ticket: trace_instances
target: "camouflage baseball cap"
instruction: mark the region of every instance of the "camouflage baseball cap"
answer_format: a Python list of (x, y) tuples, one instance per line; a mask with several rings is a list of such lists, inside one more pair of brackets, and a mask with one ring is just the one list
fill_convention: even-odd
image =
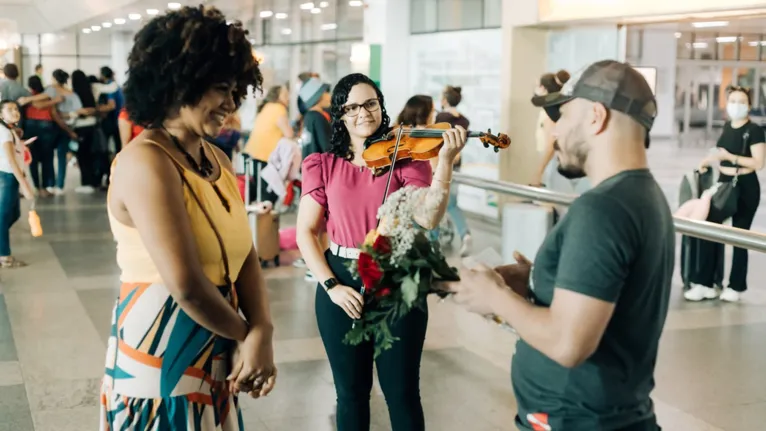
[(612, 60), (604, 60), (592, 64), (573, 76), (562, 88), (559, 92), (533, 97), (532, 102), (535, 106), (543, 108), (551, 119), (555, 122), (560, 118), (560, 106), (576, 98), (580, 98), (604, 104), (607, 108), (621, 112), (631, 117), (647, 129), (647, 135), (652, 126), (657, 114), (657, 103), (650, 87), (643, 76), (628, 64)]

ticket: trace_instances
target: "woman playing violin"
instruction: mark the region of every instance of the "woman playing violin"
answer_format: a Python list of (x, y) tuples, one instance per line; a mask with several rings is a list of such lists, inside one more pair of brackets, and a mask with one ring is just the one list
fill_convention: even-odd
[[(360, 292), (361, 283), (348, 274), (347, 264), (359, 254), (358, 248), (369, 231), (377, 227), (376, 215), (384, 196), (388, 175), (373, 176), (362, 156), (367, 140), (389, 130), (390, 119), (386, 112), (382, 93), (372, 80), (361, 74), (351, 74), (341, 79), (333, 91), (331, 109), (333, 131), (330, 153), (309, 155), (303, 162), (303, 194), (298, 212), (297, 237), (299, 247), (308, 267), (319, 280), (315, 303), (318, 327), (330, 362), (337, 394), (337, 429), (341, 431), (368, 431), (370, 424), (369, 402), (373, 372), (373, 343), (347, 346), (343, 341), (354, 320), (360, 318), (365, 302)], [(419, 371), (428, 318), (427, 310), (415, 309), (391, 328), (393, 335), (401, 339), (390, 349), (385, 351), (375, 360), (380, 384), (388, 404), (392, 431), (425, 430), (423, 411), (419, 393)], [(452, 162), (466, 144), (466, 129), (456, 128), (443, 131), (444, 144), (437, 155), (442, 162), (434, 174), (430, 164), (409, 160), (400, 160), (395, 163), (389, 194), (405, 186), (428, 187), (446, 197), (432, 208), (425, 208), (413, 221), (427, 229), (437, 227), (445, 212), (452, 173)], [(318, 236), (326, 222), (331, 247), (326, 251), (321, 247)]]

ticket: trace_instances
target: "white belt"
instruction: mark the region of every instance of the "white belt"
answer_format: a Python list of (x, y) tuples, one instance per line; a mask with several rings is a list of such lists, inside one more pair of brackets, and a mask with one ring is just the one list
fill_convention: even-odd
[(332, 241), (329, 241), (329, 249), (331, 253), (337, 256), (342, 258), (355, 260), (359, 258), (361, 251), (360, 249), (341, 246), (337, 244)]

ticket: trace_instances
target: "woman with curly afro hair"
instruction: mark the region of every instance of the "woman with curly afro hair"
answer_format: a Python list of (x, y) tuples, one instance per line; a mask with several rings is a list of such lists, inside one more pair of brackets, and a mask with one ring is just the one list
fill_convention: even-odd
[(108, 199), (108, 213), (116, 244), (122, 284), (114, 311), (102, 390), (101, 429), (225, 431), (243, 430), (237, 395), (242, 390), (254, 397), (264, 396), (274, 387), (276, 372), (273, 359), (272, 326), (265, 285), (257, 253), (250, 238), (248, 222), (230, 162), (223, 152), (206, 142), (219, 134), (227, 116), (236, 111), (249, 86), (260, 88), (262, 77), (241, 23), (227, 24), (226, 18), (216, 9), (202, 6), (185, 8), (156, 17), (137, 33), (128, 61), (129, 73), (124, 92), (131, 121), (146, 128), (114, 160)]
[[(377, 213), (384, 196), (388, 175), (374, 175), (366, 166), (362, 154), (369, 139), (391, 129), (385, 107), (383, 94), (370, 78), (361, 74), (351, 74), (341, 79), (333, 90), (331, 104), (332, 125), (333, 129), (330, 152), (310, 154), (303, 162), (303, 185), (296, 229), (298, 244), (307, 266), (319, 281), (316, 292), (315, 307), (319, 331), (330, 362), (337, 395), (337, 428), (341, 431), (364, 431), (370, 428), (370, 408), (369, 404), (374, 362), (377, 368), (380, 384), (388, 404), (391, 427), (393, 431), (420, 431), (426, 429), (419, 391), (419, 371), (428, 318), (426, 303), (421, 309), (414, 309), (390, 328), (393, 335), (400, 339), (375, 359), (373, 341), (354, 346), (343, 343), (345, 335), (351, 328), (353, 319), (360, 319), (362, 311), (375, 312), (364, 306), (364, 299), (360, 292), (361, 284), (349, 273), (348, 264), (359, 256), (358, 246), (364, 242), (366, 234), (377, 227)], [(420, 161), (404, 160), (396, 163), (390, 185), (391, 193), (406, 186), (430, 187), (431, 195), (444, 197), (434, 204), (416, 203), (423, 209), (414, 218), (416, 223), (429, 230), (438, 225), (446, 210), (453, 162), (466, 143), (466, 130), (459, 127), (443, 132), (444, 144), (440, 151), (438, 168), (432, 176), (431, 164)], [(319, 238), (325, 224), (330, 242), (329, 250), (323, 250)]]

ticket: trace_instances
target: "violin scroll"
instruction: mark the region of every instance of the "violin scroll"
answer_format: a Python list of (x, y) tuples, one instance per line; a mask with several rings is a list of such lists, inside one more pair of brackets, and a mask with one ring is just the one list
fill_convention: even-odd
[(478, 137), (486, 149), (490, 146), (490, 145), (494, 147), (494, 152), (499, 152), (500, 149), (504, 149), (509, 147), (511, 143), (511, 138), (507, 135), (502, 133), (496, 136), (491, 133), (491, 128), (485, 133), (481, 133)]

